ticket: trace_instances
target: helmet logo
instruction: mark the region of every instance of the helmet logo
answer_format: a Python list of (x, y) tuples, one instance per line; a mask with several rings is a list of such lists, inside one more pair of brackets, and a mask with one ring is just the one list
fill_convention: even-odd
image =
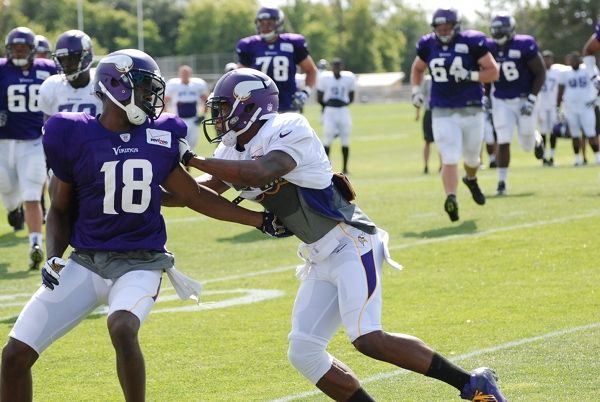
[(127, 55), (121, 54), (107, 56), (101, 60), (101, 63), (109, 64), (110, 63), (114, 64), (116, 70), (122, 73), (126, 73), (130, 71), (133, 67), (133, 61), (131, 57)]
[(268, 82), (263, 83), (262, 79), (261, 81), (243, 81), (238, 83), (234, 88), (233, 92), (233, 96), (241, 102), (248, 100), (251, 96), (251, 91), (255, 90), (264, 89), (266, 84), (268, 86)]
[(267, 107), (266, 108), (268, 112), (271, 112), (273, 110), (273, 106), (272, 103), (268, 103)]

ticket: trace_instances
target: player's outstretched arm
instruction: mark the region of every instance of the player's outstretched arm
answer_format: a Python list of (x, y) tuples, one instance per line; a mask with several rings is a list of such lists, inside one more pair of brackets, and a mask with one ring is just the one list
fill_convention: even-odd
[(259, 228), (263, 225), (263, 214), (259, 212), (251, 211), (233, 204), (213, 190), (198, 184), (181, 166), (177, 166), (162, 184), (165, 189), (185, 205), (199, 213), (206, 215), (215, 219), (237, 223)]
[(495, 60), (490, 52), (488, 52), (478, 60), (479, 68), (480, 66), (478, 81), (485, 84), (498, 80), (500, 75), (498, 66)]
[(594, 55), (595, 53), (600, 52), (600, 38), (595, 35), (597, 34), (593, 33), (583, 47), (582, 55), (585, 57), (586, 56)]

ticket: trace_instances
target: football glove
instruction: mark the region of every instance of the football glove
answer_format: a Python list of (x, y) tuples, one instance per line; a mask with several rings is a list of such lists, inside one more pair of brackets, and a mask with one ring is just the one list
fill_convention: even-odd
[(187, 166), (189, 162), (193, 157), (198, 156), (191, 149), (189, 145), (189, 144), (185, 138), (180, 138), (179, 141), (179, 155), (181, 164), (185, 166)]
[(482, 101), (482, 106), (485, 113), (487, 113), (491, 112), (491, 101), (489, 97), (487, 96), (483, 96)]
[(263, 211), (263, 221), (262, 226), (257, 228), (262, 232), (276, 238), (282, 238), (292, 236), (295, 234), (287, 228), (283, 224), (275, 214), (269, 211)]
[(309, 92), (305, 89), (303, 89), (303, 90), (295, 92), (292, 99), (292, 103), (293, 105), (297, 110), (301, 110), (305, 104), (309, 97)]
[(456, 83), (474, 82), (478, 82), (479, 80), (479, 72), (477, 71), (472, 71), (462, 68), (460, 69), (456, 69), (452, 74), (454, 75)]
[(200, 116), (196, 116), (194, 122), (195, 125), (199, 125), (204, 121), (205, 117), (204, 115), (198, 115)]
[(598, 92), (599, 90), (600, 92), (600, 76), (596, 75), (592, 77), (591, 76), (591, 81), (594, 86)]
[(531, 115), (535, 106), (535, 101), (536, 103), (537, 96), (533, 94), (529, 94), (526, 99), (524, 103), (521, 106), (520, 112), (522, 115), (529, 116)]
[(41, 272), (43, 286), (44, 286), (50, 290), (53, 290), (55, 286), (59, 285), (60, 272), (65, 267), (66, 263), (62, 258), (58, 257), (52, 257), (47, 260)]
[(413, 105), (417, 108), (420, 108), (424, 103), (424, 96), (421, 91), (420, 87), (415, 85), (412, 89), (411, 101)]

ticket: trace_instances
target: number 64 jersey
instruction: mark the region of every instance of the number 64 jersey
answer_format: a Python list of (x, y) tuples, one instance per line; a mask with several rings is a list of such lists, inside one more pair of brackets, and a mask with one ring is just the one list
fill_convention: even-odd
[(124, 252), (135, 250), (165, 251), (166, 235), (165, 224), (160, 212), (161, 191), (160, 186), (175, 168), (179, 166), (178, 139), (186, 137), (187, 129), (182, 120), (171, 114), (165, 113), (154, 121), (148, 120), (140, 126), (132, 126), (130, 132), (116, 133), (105, 129), (97, 119), (85, 113), (71, 113), (61, 112), (52, 116), (44, 126), (43, 144), (48, 166), (61, 181), (71, 184), (75, 195), (78, 214), (71, 235), (70, 243), (75, 249)]
[(489, 52), (485, 36), (482, 32), (471, 30), (466, 30), (457, 33), (451, 43), (445, 44), (440, 42), (433, 33), (426, 34), (420, 39), (417, 45), (417, 56), (427, 64), (432, 78), (432, 85), (429, 105), (433, 108), (459, 108), (471, 106), (480, 106), (483, 94), (483, 87), (480, 82), (466, 81), (461, 82), (460, 77), (464, 75), (464, 71), (479, 71), (478, 60)]

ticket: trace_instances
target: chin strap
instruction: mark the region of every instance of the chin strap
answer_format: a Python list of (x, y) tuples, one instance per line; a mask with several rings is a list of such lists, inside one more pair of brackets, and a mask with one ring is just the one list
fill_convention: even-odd
[(232, 147), (236, 145), (238, 136), (246, 132), (252, 125), (256, 120), (259, 114), (263, 110), (259, 106), (256, 111), (249, 121), (247, 125), (242, 129), (240, 131), (228, 130), (226, 134), (221, 137), (221, 141), (224, 145), (228, 147)]
[(141, 125), (146, 121), (147, 117), (146, 113), (142, 109), (135, 105), (134, 98), (134, 89), (132, 89), (130, 100), (129, 104), (124, 105), (113, 97), (111, 93), (107, 90), (103, 83), (99, 81), (98, 83), (104, 94), (108, 96), (110, 100), (120, 108), (126, 112), (129, 122), (135, 125)]

